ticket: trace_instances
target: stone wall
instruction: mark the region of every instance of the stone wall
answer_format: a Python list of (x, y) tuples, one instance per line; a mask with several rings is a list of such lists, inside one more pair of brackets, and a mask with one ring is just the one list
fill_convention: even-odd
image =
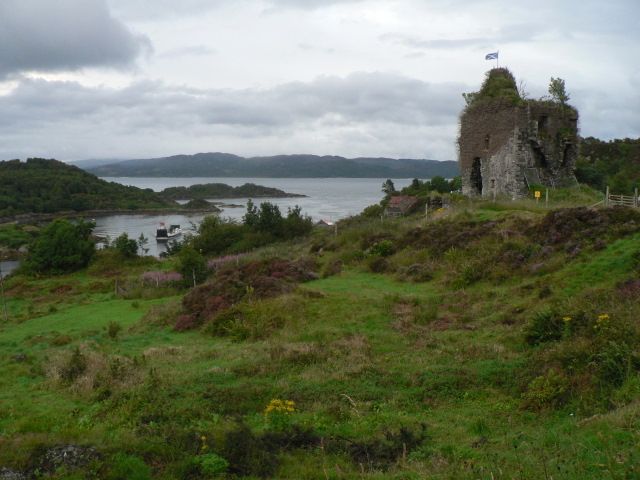
[(521, 197), (527, 195), (529, 184), (541, 184), (551, 187), (564, 186), (575, 182), (574, 172), (578, 146), (577, 113), (573, 108), (550, 102), (536, 101), (523, 101), (516, 104), (498, 99), (469, 107), (461, 116), (459, 144), (459, 159), (464, 194), (469, 195)]

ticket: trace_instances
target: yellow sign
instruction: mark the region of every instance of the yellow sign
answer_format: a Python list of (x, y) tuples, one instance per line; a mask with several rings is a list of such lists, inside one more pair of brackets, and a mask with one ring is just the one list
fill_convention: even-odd
[(535, 191), (535, 195), (534, 193), (536, 199), (542, 198), (541, 197), (541, 191)]

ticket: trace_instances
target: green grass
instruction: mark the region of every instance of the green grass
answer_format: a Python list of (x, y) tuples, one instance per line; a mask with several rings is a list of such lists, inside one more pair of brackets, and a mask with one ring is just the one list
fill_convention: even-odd
[[(245, 337), (215, 337), (205, 331), (178, 333), (156, 313), (180, 302), (176, 291), (154, 299), (151, 291), (136, 290), (138, 298), (116, 297), (109, 281), (91, 270), (59, 278), (14, 279), (7, 283), (11, 320), (0, 325), (0, 464), (22, 469), (38, 444), (90, 443), (105, 454), (105, 472), (117, 454), (136, 455), (153, 468), (153, 478), (181, 478), (179, 464), (202, 453), (201, 436), (207, 437), (207, 451), (221, 452), (225, 435), (240, 418), (257, 434), (272, 431), (263, 409), (275, 398), (295, 400), (296, 412), (288, 419), (321, 435), (326, 448), (290, 449), (281, 453), (276, 478), (396, 479), (431, 478), (496, 479), (561, 478), (574, 479), (633, 478), (638, 475), (640, 381), (631, 376), (612, 392), (613, 405), (592, 417), (581, 416), (573, 403), (537, 411), (526, 408), (522, 398), (547, 346), (531, 347), (524, 342), (524, 329), (534, 312), (568, 297), (577, 302), (592, 291), (612, 296), (617, 283), (634, 275), (634, 257), (640, 249), (640, 233), (609, 242), (603, 250), (588, 250), (540, 274), (514, 269), (506, 280), (485, 276), (459, 289), (451, 288), (451, 268), (480, 254), (473, 249), (430, 261), (439, 269), (431, 282), (415, 283), (397, 280), (395, 273), (377, 274), (366, 272), (365, 262), (352, 262), (341, 274), (307, 283), (294, 292), (275, 298), (241, 303), (247, 322), (256, 321), (257, 335)], [(331, 450), (331, 442), (370, 442), (402, 427), (417, 428), (426, 424), (427, 441), (384, 469), (355, 464), (345, 449)], [(410, 232), (416, 222), (410, 219), (406, 224), (356, 225), (335, 240), (336, 256), (344, 249), (353, 249), (360, 235), (376, 235), (388, 228), (394, 234)], [(91, 364), (83, 376), (65, 384), (52, 373), (67, 363), (74, 348), (80, 348)], [(489, 206), (470, 212), (476, 219), (520, 216), (535, 221), (539, 212), (503, 210)], [(297, 255), (310, 251), (305, 242), (266, 249), (261, 255)], [(145, 266), (124, 265), (118, 275), (122, 282), (133, 281)], [(106, 328), (114, 320), (123, 327), (117, 338), (109, 338)], [(554, 286), (549, 296), (540, 295), (545, 285)]]

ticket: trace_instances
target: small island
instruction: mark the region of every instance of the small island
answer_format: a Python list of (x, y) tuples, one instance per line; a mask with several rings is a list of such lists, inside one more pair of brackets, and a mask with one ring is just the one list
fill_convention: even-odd
[(240, 186), (236, 187), (221, 183), (210, 183), (208, 184), (197, 184), (187, 187), (169, 187), (160, 192), (161, 197), (168, 200), (196, 200), (219, 199), (244, 198), (295, 198), (306, 197), (306, 195), (288, 193), (280, 189), (258, 185), (251, 183), (246, 183)]

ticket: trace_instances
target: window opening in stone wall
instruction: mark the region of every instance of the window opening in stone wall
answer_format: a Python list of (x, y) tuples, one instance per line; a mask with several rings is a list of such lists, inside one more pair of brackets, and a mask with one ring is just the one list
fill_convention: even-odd
[(548, 167), (548, 165), (546, 157), (539, 145), (533, 144), (532, 143), (532, 148), (534, 156), (535, 164), (537, 167), (546, 168)]
[(564, 147), (562, 158), (562, 163), (560, 164), (564, 167), (568, 165), (569, 159), (570, 154), (572, 145), (567, 143)]
[(471, 186), (475, 194), (482, 194), (482, 184), (481, 163), (481, 159), (477, 156), (473, 161), (471, 170), (470, 179)]
[(539, 117), (538, 124), (538, 131), (541, 132), (546, 132), (548, 127), (548, 117), (547, 115), (543, 115)]
[(485, 150), (488, 150), (490, 146), (490, 135), (487, 134), (485, 137)]

